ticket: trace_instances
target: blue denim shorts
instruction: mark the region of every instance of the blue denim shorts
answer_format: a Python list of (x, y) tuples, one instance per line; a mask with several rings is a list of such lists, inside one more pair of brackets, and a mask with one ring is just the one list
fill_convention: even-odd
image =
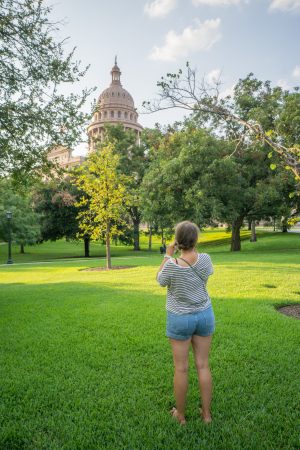
[(181, 340), (186, 340), (190, 338), (194, 335), (203, 336), (207, 336), (212, 335), (215, 329), (215, 319), (213, 310), (211, 305), (210, 307), (200, 312), (179, 315), (171, 312), (167, 311), (167, 320), (166, 333), (167, 337), (174, 339)]

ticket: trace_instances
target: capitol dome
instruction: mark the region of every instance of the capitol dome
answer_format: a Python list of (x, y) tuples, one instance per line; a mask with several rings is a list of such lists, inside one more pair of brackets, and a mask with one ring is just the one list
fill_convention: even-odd
[(134, 105), (134, 101), (129, 92), (122, 87), (120, 79), (121, 73), (116, 60), (111, 72), (112, 79), (110, 86), (101, 93), (97, 102), (97, 107), (92, 122), (88, 128), (89, 142), (89, 150), (93, 151), (95, 147), (95, 140), (103, 137), (104, 127), (107, 124), (114, 125), (123, 124), (125, 130), (130, 129), (135, 131), (138, 143), (140, 139), (140, 134), (143, 128), (138, 122), (138, 115)]
[(132, 96), (120, 85), (113, 85), (103, 91), (99, 97), (98, 102), (99, 106), (103, 108), (106, 106), (119, 105), (123, 107), (127, 107), (133, 109), (134, 109), (134, 102)]

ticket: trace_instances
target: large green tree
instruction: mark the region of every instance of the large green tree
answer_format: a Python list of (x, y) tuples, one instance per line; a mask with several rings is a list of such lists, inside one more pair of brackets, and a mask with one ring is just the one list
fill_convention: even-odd
[(143, 217), (161, 229), (168, 228), (173, 228), (176, 222), (187, 219), (195, 221), (200, 227), (209, 223), (213, 214), (211, 206), (206, 200), (202, 187), (197, 184), (207, 168), (215, 159), (225, 155), (226, 151), (215, 138), (205, 131), (191, 126), (184, 130), (165, 134), (158, 144), (155, 140), (155, 148), (151, 150), (151, 162), (143, 180), (141, 194), (142, 192)]
[(293, 173), (298, 183), (298, 188), (300, 183), (300, 144), (299, 140), (300, 118), (300, 94), (296, 88), (295, 92), (286, 91), (278, 87), (272, 88), (270, 81), (263, 82), (255, 78), (251, 72), (245, 79), (240, 79), (235, 87), (233, 94), (226, 97), (222, 96), (220, 90), (221, 82), (217, 81), (213, 86), (207, 83), (205, 79), (199, 80), (196, 72), (187, 62), (185, 71), (180, 70), (176, 73), (169, 73), (157, 83), (160, 90), (159, 98), (152, 102), (144, 102), (144, 106), (150, 111), (174, 108), (181, 108), (197, 117), (201, 126), (214, 125), (236, 140), (236, 148), (241, 147), (245, 150), (256, 142), (261, 147), (267, 146), (277, 155), (282, 166), (287, 166)]
[(133, 224), (133, 238), (134, 250), (140, 250), (139, 230), (141, 219), (141, 210), (140, 187), (146, 170), (148, 165), (149, 158), (147, 152), (147, 141), (145, 140), (143, 134), (141, 142), (137, 142), (136, 134), (130, 130), (124, 130), (124, 127), (120, 125), (115, 126), (109, 125), (105, 129), (105, 138), (103, 142), (98, 143), (98, 146), (103, 147), (110, 143), (113, 143), (115, 153), (119, 156), (118, 161), (118, 171), (127, 177), (127, 189), (130, 193), (131, 202), (128, 206), (128, 210)]
[[(245, 152), (241, 149), (236, 149), (231, 140), (214, 136), (211, 132), (199, 128), (191, 121), (183, 129), (165, 137), (157, 153), (157, 158), (152, 161), (150, 168), (144, 178), (143, 187), (143, 198), (147, 214), (161, 214), (163, 219), (175, 222), (186, 219), (194, 220), (200, 226), (212, 224), (216, 221), (226, 222), (231, 225), (232, 231), (231, 251), (241, 250), (240, 230), (245, 219), (250, 216), (258, 220), (265, 216), (269, 202), (268, 196), (261, 195), (263, 191), (268, 192), (271, 181), (277, 174), (270, 169), (267, 152), (263, 149), (252, 146)], [(287, 171), (285, 176), (289, 177), (290, 186), (294, 187), (290, 176)]]
[(58, 26), (51, 21), (50, 16), (51, 7), (46, 5), (43, 0), (0, 0), (0, 142), (0, 178), (9, 174), (22, 181), (32, 174), (47, 170), (50, 164), (47, 160), (47, 152), (53, 147), (60, 144), (71, 148), (80, 138), (88, 117), (80, 110), (90, 91), (85, 90), (78, 94), (63, 94), (62, 88), (79, 81), (84, 75), (87, 68), (81, 68), (80, 63), (74, 59), (74, 51), (66, 53), (64, 49), (65, 40), (58, 42), (57, 37)]
[[(31, 196), (26, 193), (16, 193), (10, 181), (6, 180), (2, 180), (0, 183), (0, 194), (1, 198), (0, 211), (0, 239), (7, 241), (9, 240), (9, 228), (10, 228), (12, 241), (20, 245), (21, 253), (24, 253), (24, 249), (25, 245), (31, 245), (37, 243), (41, 238), (41, 233), (39, 219), (39, 215), (34, 210), (32, 206)], [(6, 214), (9, 210), (12, 214), (12, 219), (10, 225), (9, 224)]]
[[(76, 239), (79, 232), (79, 223), (77, 217), (78, 213), (78, 209), (75, 205), (79, 200), (82, 194), (76, 186), (69, 181), (68, 177), (62, 180), (56, 179), (41, 184), (35, 187), (33, 197), (33, 203), (35, 211), (39, 213), (41, 228), (41, 236), (43, 240), (51, 240), (53, 241), (64, 238), (69, 239)], [(90, 236), (87, 234), (83, 236), (84, 244), (84, 253), (85, 257), (89, 257), (89, 248)]]

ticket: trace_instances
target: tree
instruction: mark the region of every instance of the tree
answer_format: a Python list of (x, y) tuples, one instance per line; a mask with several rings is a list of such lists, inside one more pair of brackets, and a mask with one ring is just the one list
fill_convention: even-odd
[[(161, 183), (161, 178), (159, 166), (155, 168), (152, 164), (151, 169), (146, 174), (141, 189), (141, 202), (142, 206), (141, 211), (143, 219), (148, 225), (149, 229), (149, 234), (148, 249), (151, 250), (152, 246), (152, 236), (153, 232), (157, 233), (161, 232), (161, 237), (162, 243), (164, 238), (165, 230), (169, 231), (173, 229), (174, 223), (177, 220), (174, 217), (174, 212), (166, 203), (166, 199), (164, 190), (165, 184)], [(158, 186), (161, 186), (162, 190), (159, 190)]]
[[(33, 198), (33, 203), (35, 211), (39, 213), (41, 228), (41, 235), (43, 240), (55, 240), (64, 238), (69, 239), (77, 239), (77, 235), (79, 231), (79, 223), (77, 217), (78, 213), (78, 209), (75, 205), (79, 200), (82, 194), (76, 186), (70, 182), (68, 178), (61, 180), (58, 179), (47, 182), (35, 188)], [(90, 235), (83, 235), (84, 245), (84, 253), (85, 257), (89, 257), (89, 249)]]
[[(300, 118), (299, 112), (300, 104), (300, 94), (297, 89), (294, 93), (284, 91), (279, 87), (271, 88), (269, 81), (263, 83), (255, 79), (251, 73), (244, 80), (240, 80), (234, 90), (234, 95), (223, 98), (220, 94), (220, 81), (216, 82), (214, 86), (210, 85), (204, 80), (198, 81), (196, 72), (187, 62), (185, 74), (181, 69), (176, 73), (169, 73), (156, 84), (160, 89), (160, 96), (158, 100), (153, 102), (144, 102), (144, 105), (149, 112), (178, 107), (192, 113), (200, 119), (202, 126), (212, 124), (220, 126), (224, 125), (227, 130), (231, 129), (232, 134), (236, 139), (236, 149), (241, 143), (253, 145), (253, 141), (270, 147), (279, 157), (283, 166), (287, 166), (293, 173), (299, 185), (300, 177), (300, 151), (299, 140)], [(291, 117), (293, 126), (289, 125)], [(290, 130), (296, 129), (295, 133)]]
[(300, 198), (299, 196), (290, 195), (295, 188), (295, 182), (291, 174), (283, 169), (279, 165), (277, 169), (269, 175), (270, 176), (262, 181), (264, 182), (258, 182), (256, 188), (254, 201), (251, 210), (249, 211), (247, 219), (251, 222), (251, 241), (255, 241), (255, 222), (262, 219), (269, 221), (270, 218), (276, 219), (276, 218), (282, 222), (282, 231), (284, 231), (284, 226), (295, 212), (299, 210)]
[[(215, 136), (207, 130), (197, 128), (193, 121), (187, 121), (183, 129), (165, 137), (157, 153), (157, 159), (153, 160), (143, 182), (144, 200), (147, 214), (162, 214), (163, 219), (175, 222), (186, 219), (192, 220), (200, 226), (209, 225), (215, 222), (225, 222), (231, 225), (232, 234), (231, 245), (231, 251), (239, 251), (241, 247), (240, 230), (243, 224), (244, 219), (250, 216), (259, 219), (265, 216), (268, 197), (260, 195), (263, 191), (268, 189), (271, 179), (275, 177), (275, 173), (269, 167), (267, 152), (256, 146), (249, 147), (247, 153), (240, 149), (235, 150), (232, 142), (226, 139)], [(286, 176), (291, 177), (287, 171)]]
[(126, 187), (130, 181), (128, 176), (118, 173), (119, 161), (119, 156), (114, 152), (114, 148), (112, 144), (108, 144), (90, 155), (87, 160), (77, 171), (74, 181), (79, 188), (84, 193), (80, 200), (76, 205), (80, 208), (88, 206), (88, 208), (81, 210), (78, 214), (80, 225), (81, 233), (91, 235), (91, 239), (105, 239), (106, 243), (106, 249), (107, 269), (111, 269), (111, 257), (110, 248), (111, 240), (117, 236), (121, 235), (123, 231), (120, 227), (125, 226), (126, 222), (125, 218), (127, 209), (130, 204), (131, 199)]
[(79, 140), (87, 120), (87, 115), (83, 114), (80, 110), (91, 90), (85, 90), (79, 95), (74, 94), (66, 95), (61, 94), (61, 87), (66, 84), (70, 85), (80, 80), (85, 74), (87, 68), (81, 69), (80, 62), (74, 61), (74, 50), (66, 55), (64, 49), (65, 40), (61, 42), (56, 42), (55, 37), (58, 30), (57, 24), (52, 24), (49, 15), (51, 8), (42, 0), (0, 0), (0, 51), (1, 55), (0, 66), (0, 177), (11, 175), (15, 178), (22, 181), (34, 173), (48, 170), (52, 166), (47, 159), (47, 152), (55, 146), (60, 145), (71, 147)]
[(144, 219), (161, 229), (172, 229), (177, 221), (189, 219), (197, 223), (200, 227), (209, 223), (213, 213), (203, 194), (203, 190), (199, 183), (204, 172), (214, 159), (222, 155), (222, 145), (212, 136), (204, 130), (189, 126), (173, 133), (168, 133), (160, 140), (160, 144), (151, 150), (152, 155), (150, 166), (145, 175), (142, 185), (142, 195), (143, 215)]
[(142, 137), (142, 144), (140, 145), (137, 141), (136, 134), (130, 130), (125, 131), (123, 126), (119, 125), (116, 126), (108, 125), (105, 128), (105, 138), (103, 142), (98, 145), (105, 146), (112, 143), (114, 147), (114, 152), (119, 156), (118, 171), (126, 176), (128, 181), (127, 189), (130, 193), (130, 196), (132, 203), (128, 205), (128, 209), (133, 225), (133, 238), (134, 250), (140, 250), (139, 233), (139, 228), (141, 220), (141, 215), (140, 186), (146, 169), (148, 164), (148, 159)]
[(32, 208), (31, 199), (29, 195), (19, 194), (13, 191), (11, 183), (5, 179), (0, 184), (1, 203), (0, 214), (0, 238), (8, 242), (8, 226), (6, 214), (7, 210), (12, 212), (11, 230), (11, 240), (20, 245), (20, 252), (24, 254), (24, 249), (25, 245), (31, 245), (37, 243), (41, 238), (41, 234), (39, 222), (39, 217)]
[(287, 172), (281, 178), (281, 186), (279, 186), (279, 178), (276, 173), (270, 169), (267, 156), (267, 152), (262, 148), (253, 147), (248, 149), (246, 153), (242, 150), (235, 153), (234, 157), (214, 161), (207, 172), (204, 176), (203, 181), (206, 185), (208, 199), (210, 198), (212, 203), (217, 201), (216, 212), (217, 210), (216, 218), (231, 223), (232, 228), (231, 251), (239, 251), (241, 247), (240, 230), (246, 217), (251, 219), (252, 225), (252, 241), (255, 233), (254, 226), (255, 222), (272, 215), (278, 210), (279, 206), (286, 209), (291, 200), (289, 197), (289, 189), (295, 189), (295, 184), (292, 176)]

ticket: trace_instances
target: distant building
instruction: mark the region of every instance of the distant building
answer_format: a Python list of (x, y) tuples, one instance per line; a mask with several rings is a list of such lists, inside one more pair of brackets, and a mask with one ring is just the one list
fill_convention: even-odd
[(112, 80), (110, 86), (102, 92), (98, 99), (96, 112), (94, 114), (92, 122), (88, 127), (89, 145), (89, 152), (93, 151), (95, 148), (95, 139), (102, 139), (105, 125), (108, 124), (113, 125), (122, 124), (125, 130), (133, 130), (136, 134), (138, 143), (140, 140), (140, 135), (143, 128), (138, 122), (138, 114), (134, 105), (134, 101), (132, 97), (122, 86), (120, 80), (121, 72), (117, 64), (117, 59), (111, 71)]
[[(138, 122), (138, 114), (134, 106), (134, 101), (132, 97), (122, 86), (120, 80), (121, 72), (117, 64), (117, 59), (111, 71), (112, 79), (110, 86), (101, 93), (98, 99), (96, 111), (93, 116), (92, 122), (87, 129), (89, 141), (89, 153), (95, 150), (95, 139), (103, 139), (104, 127), (106, 124), (115, 125), (122, 124), (125, 130), (133, 130), (136, 134), (137, 142), (140, 142), (140, 135), (143, 128)], [(47, 156), (50, 161), (58, 163), (60, 167), (67, 170), (72, 167), (80, 165), (85, 159), (83, 156), (72, 157), (72, 150), (62, 146), (54, 147)]]
[(73, 167), (78, 166), (83, 162), (85, 158), (83, 156), (79, 156), (73, 157), (72, 154), (72, 150), (63, 146), (59, 146), (54, 148), (48, 153), (48, 160), (54, 163), (56, 163), (62, 168), (66, 170)]

